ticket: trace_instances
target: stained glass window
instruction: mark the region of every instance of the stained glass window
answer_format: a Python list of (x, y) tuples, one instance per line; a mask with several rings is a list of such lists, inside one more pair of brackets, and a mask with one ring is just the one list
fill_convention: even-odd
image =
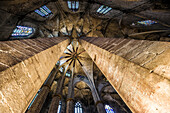
[(69, 71), (67, 71), (65, 76), (70, 77), (71, 75)]
[(47, 17), (53, 13), (49, 10), (51, 9), (48, 9), (45, 5), (41, 7), (40, 8), (35, 10), (36, 13), (43, 17)]
[(67, 1), (68, 7), (68, 8), (74, 12), (78, 11), (79, 5), (79, 1)]
[(33, 28), (29, 27), (21, 26), (17, 26), (14, 30), (11, 36), (14, 37), (26, 37), (30, 36), (33, 32), (34, 31)]
[(132, 23), (132, 26), (137, 25), (141, 25), (148, 26), (158, 23), (156, 21), (150, 20), (144, 20), (142, 21), (138, 21), (134, 23)]
[(109, 105), (105, 105), (105, 107), (106, 113), (114, 113), (114, 111)]
[(73, 113), (83, 113), (81, 104), (79, 103), (81, 102), (77, 102), (75, 105), (75, 112)]
[(108, 13), (111, 9), (112, 11), (112, 8), (107, 6), (102, 5), (102, 7), (101, 5), (97, 11), (97, 13), (104, 14)]
[(61, 101), (59, 101), (59, 104), (57, 112), (58, 113), (62, 112), (61, 111)]

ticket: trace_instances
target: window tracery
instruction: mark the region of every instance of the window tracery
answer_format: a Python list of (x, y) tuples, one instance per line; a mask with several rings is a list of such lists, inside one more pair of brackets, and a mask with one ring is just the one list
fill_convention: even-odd
[(101, 5), (97, 11), (97, 13), (101, 14), (105, 14), (109, 12), (111, 9), (112, 11), (112, 8), (104, 5), (102, 5), (102, 7)]
[(73, 113), (83, 113), (81, 104), (79, 103), (81, 102), (77, 102), (75, 105), (75, 112)]
[(34, 29), (33, 28), (24, 26), (16, 26), (16, 28), (14, 29), (12, 34), (10, 35), (13, 37), (29, 37), (32, 33), (33, 35)]
[(40, 7), (40, 8), (35, 10), (36, 13), (43, 17), (47, 17), (52, 14), (51, 10), (49, 9), (44, 5), (45, 6)]
[(74, 12), (78, 11), (79, 7), (79, 1), (67, 1), (68, 7), (68, 8)]

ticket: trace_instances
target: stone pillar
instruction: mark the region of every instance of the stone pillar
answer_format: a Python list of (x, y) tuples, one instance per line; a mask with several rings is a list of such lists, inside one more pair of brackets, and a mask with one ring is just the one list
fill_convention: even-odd
[(102, 100), (101, 102), (100, 100), (95, 103), (95, 104), (97, 108), (98, 113), (106, 113), (104, 106), (102, 102)]
[(50, 76), (47, 80), (45, 84), (44, 84), (42, 88), (38, 94), (38, 95), (30, 108), (27, 112), (28, 113), (39, 113), (46, 99), (48, 94), (50, 91), (51, 85), (54, 80), (57, 73), (58, 69), (56, 69), (56, 66), (52, 71), (51, 75)]
[(144, 113), (142, 112), (151, 113), (170, 113), (170, 104), (166, 104), (170, 102), (170, 83), (169, 79), (170, 79), (169, 73), (170, 63), (170, 42), (162, 42), (142, 40), (127, 39), (119, 38), (95, 38), (91, 37), (89, 38), (84, 38), (80, 41), (82, 46), (86, 51), (111, 84), (120, 96), (130, 109), (133, 113)]
[(66, 112), (67, 113), (74, 113), (74, 99), (73, 98), (74, 94), (73, 81), (73, 73), (72, 75), (69, 82), (68, 89), (68, 93), (66, 103), (67, 103)]
[(56, 93), (53, 95), (53, 98), (49, 109), (48, 113), (57, 113), (58, 108), (59, 104), (59, 101), (61, 101), (62, 95), (62, 89), (64, 81), (65, 76), (62, 72), (62, 75), (59, 80), (58, 80)]
[[(4, 113), (5, 112), (9, 113), (11, 112), (18, 113), (22, 113), (26, 111), (30, 103), (31, 102), (38, 91), (42, 86), (42, 85), (49, 75), (54, 66), (61, 56), (65, 50), (69, 43), (69, 40), (65, 40), (68, 38), (60, 37), (56, 37), (58, 38), (46, 38), (26, 39), (20, 40), (6, 41), (0, 42), (0, 96), (0, 112)], [(1, 104), (1, 102), (5, 102), (6, 103)]]
[(95, 84), (93, 83), (91, 83), (92, 85), (91, 84), (92, 88), (91, 89), (93, 98), (96, 106), (97, 108), (98, 113), (106, 113), (104, 106), (101, 100), (95, 87)]

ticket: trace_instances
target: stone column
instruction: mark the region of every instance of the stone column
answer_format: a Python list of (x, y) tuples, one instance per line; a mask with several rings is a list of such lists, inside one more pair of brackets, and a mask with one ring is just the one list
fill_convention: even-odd
[(170, 104), (166, 104), (170, 102), (170, 83), (169, 79), (170, 79), (169, 73), (170, 65), (170, 42), (162, 42), (142, 40), (127, 39), (119, 38), (95, 38), (89, 37), (91, 38), (84, 38), (81, 41), (82, 46), (86, 51), (111, 84), (120, 96), (130, 109), (133, 113), (141, 113), (145, 112), (150, 113), (170, 113)]
[(62, 95), (62, 89), (64, 81), (65, 75), (65, 74), (62, 73), (62, 75), (59, 80), (58, 80), (56, 93), (53, 95), (53, 99), (52, 100), (48, 113), (57, 113), (58, 107), (59, 105), (59, 101), (61, 101)]
[(50, 76), (47, 80), (38, 94), (38, 95), (30, 108), (27, 112), (28, 113), (39, 113), (46, 99), (49, 92), (50, 92), (50, 88), (52, 83), (54, 80), (58, 70), (57, 68), (56, 70), (56, 66), (52, 71), (51, 75)]
[(92, 86), (91, 91), (92, 89), (92, 94), (95, 104), (97, 108), (98, 113), (106, 113), (104, 106), (101, 100), (95, 87), (95, 86), (94, 82), (91, 82)]
[(72, 75), (69, 82), (68, 89), (68, 93), (66, 103), (67, 101), (66, 113), (74, 113), (74, 101), (73, 97), (74, 95), (73, 82), (73, 73)]

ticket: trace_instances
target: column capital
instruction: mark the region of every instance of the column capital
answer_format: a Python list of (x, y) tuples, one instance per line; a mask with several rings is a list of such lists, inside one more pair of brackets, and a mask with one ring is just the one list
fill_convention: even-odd
[(74, 101), (74, 99), (72, 98), (68, 98), (66, 101), (66, 102), (69, 101)]
[(55, 94), (54, 93), (53, 98), (57, 96), (61, 99), (63, 97), (59, 94)]
[(96, 102), (95, 105), (96, 106), (100, 103), (104, 103), (100, 100)]

